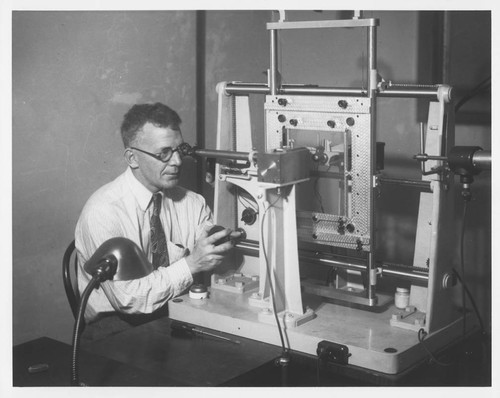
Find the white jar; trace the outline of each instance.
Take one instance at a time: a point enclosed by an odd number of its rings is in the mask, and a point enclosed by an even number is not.
[[[404,309],[409,306],[410,296],[410,294],[409,289],[403,288],[398,288],[396,289],[395,298],[395,306],[400,309]]]

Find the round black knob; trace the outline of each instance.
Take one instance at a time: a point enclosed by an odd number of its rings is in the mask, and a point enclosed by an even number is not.
[[[282,123],[286,121],[286,116],[282,114],[281,113],[278,117],[279,123],[280,121]]]
[[[328,119],[327,124],[330,128],[334,128],[336,125],[335,121],[333,120],[329,120]]]
[[[279,98],[278,100],[278,104],[281,106],[286,106],[288,102],[287,99],[283,98]]]
[[[242,221],[247,225],[251,225],[255,223],[257,216],[257,212],[254,210],[250,208],[245,208],[247,209],[243,210],[241,220]]]
[[[338,102],[338,106],[343,109],[346,109],[348,105],[347,101],[345,100],[339,100]]]
[[[297,126],[298,122],[296,119],[292,119],[291,118],[290,123],[292,126]]]
[[[355,229],[354,225],[350,223],[348,224],[347,224],[346,228],[349,233],[353,233]]]
[[[355,122],[354,118],[350,117],[348,118],[347,118],[346,122],[348,126],[352,126],[356,123]]]

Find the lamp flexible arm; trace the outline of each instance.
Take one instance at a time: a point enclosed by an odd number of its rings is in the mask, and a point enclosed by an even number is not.
[[[98,287],[101,281],[100,280],[99,275],[94,275],[87,286],[82,295],[81,298],[78,309],[78,313],[75,324],[73,332],[72,361],[72,371],[71,386],[80,386],[79,378],[78,373],[78,356],[80,337],[81,331],[80,333],[81,326],[84,321],[84,316],[86,305],[91,294],[94,288]]]
[[[153,267],[139,247],[132,240],[122,237],[114,237],[103,243],[94,253],[84,266],[84,270],[92,277],[84,291],[81,297],[75,322],[73,333],[71,386],[80,386],[78,374],[78,362],[79,340],[81,332],[81,325],[84,324],[84,315],[86,306],[90,295],[95,287],[96,289],[101,282],[108,280],[128,280],[137,279],[148,275],[153,271]]]

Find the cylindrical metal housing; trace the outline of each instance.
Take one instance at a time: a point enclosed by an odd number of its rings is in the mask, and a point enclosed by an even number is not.
[[[246,152],[229,151],[221,150],[196,149],[195,149],[194,152],[195,155],[202,157],[221,159],[242,160],[249,160],[250,153]]]
[[[477,168],[476,167],[473,160],[475,155],[478,151],[482,151],[482,148],[478,146],[455,146],[449,151],[448,156],[448,164],[451,170],[455,173],[459,175],[474,175],[479,173],[482,170]]]
[[[477,169],[483,171],[487,170],[491,170],[491,151],[481,150],[479,150],[474,153],[473,157],[472,162],[476,170]]]

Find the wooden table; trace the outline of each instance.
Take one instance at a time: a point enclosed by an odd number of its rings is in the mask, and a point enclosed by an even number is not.
[[[88,348],[91,353],[104,355],[111,359],[124,363],[132,364],[136,367],[159,376],[165,375],[174,380],[178,380],[180,385],[207,386],[217,386],[253,370],[275,359],[281,352],[281,348],[248,339],[236,337],[219,332],[212,332],[241,343],[237,344],[206,336],[186,336],[172,335],[170,325],[171,321],[167,318],[162,318],[101,340],[94,343]]]
[[[430,386],[491,386],[491,344],[485,344],[483,340],[472,340],[438,355],[440,360],[452,364],[446,367],[427,361],[414,369],[397,376],[380,374],[366,369],[332,364],[319,364],[316,357],[291,352],[291,363],[285,372],[274,363],[281,353],[281,348],[267,344],[214,331],[209,331],[241,342],[237,344],[206,336],[171,335],[171,322],[167,317],[125,331],[93,343],[80,353],[80,380],[91,386],[266,386],[274,387],[283,385],[284,375],[288,386],[356,386],[379,385]],[[71,346],[45,337],[28,342],[14,347],[13,386],[69,386],[71,371]],[[45,362],[50,366],[47,371],[34,374],[27,373],[28,366]]]

